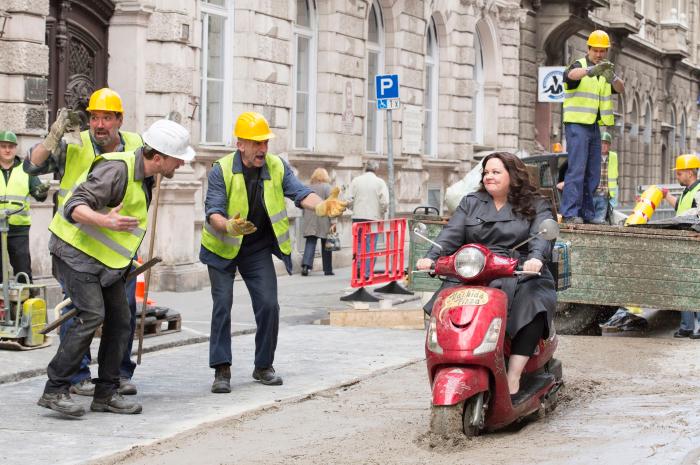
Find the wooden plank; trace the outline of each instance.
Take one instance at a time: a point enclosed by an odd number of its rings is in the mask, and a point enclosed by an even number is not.
[[[414,309],[369,310],[333,310],[329,311],[330,326],[371,327],[375,327],[399,329],[424,329],[424,313],[421,307]]]
[[[642,253],[631,253],[629,250],[611,249],[603,247],[599,248],[584,248],[572,243],[571,252],[571,263],[572,273],[584,266],[591,261],[626,264],[633,266],[640,264],[654,263],[660,266],[687,268],[697,270],[700,274],[700,256],[680,253],[674,253],[658,252],[654,250],[646,251]]]
[[[571,276],[571,287],[578,289],[586,289],[606,291],[620,291],[635,290],[649,294],[654,294],[671,296],[688,297],[700,296],[700,283],[696,282],[687,282],[680,285],[672,284],[655,279],[655,277],[647,278],[630,279],[626,277],[604,276],[596,276],[585,274],[576,274]]]
[[[573,287],[563,291],[558,292],[557,296],[560,303],[578,303],[596,305],[622,306],[633,305],[644,307],[655,308],[663,310],[685,310],[696,311],[700,310],[700,298],[683,297],[672,295],[652,294],[634,290],[615,290],[615,291],[591,289],[578,289]]]
[[[599,276],[609,276],[629,279],[630,283],[634,283],[638,279],[648,279],[652,278],[660,282],[673,280],[680,282],[698,283],[699,279],[697,274],[698,270],[694,268],[669,267],[665,264],[652,263],[644,264],[635,264],[631,267],[629,263],[612,263],[607,261],[589,260],[585,260],[585,267],[574,274],[578,277],[585,276],[601,277]]]
[[[642,237],[608,236],[594,235],[582,235],[578,237],[573,237],[570,235],[562,236],[562,240],[569,240],[576,244],[577,247],[590,248],[604,248],[634,251],[641,253],[648,251],[664,252],[669,253],[688,253],[700,257],[700,241],[691,240],[687,240],[680,238]]]

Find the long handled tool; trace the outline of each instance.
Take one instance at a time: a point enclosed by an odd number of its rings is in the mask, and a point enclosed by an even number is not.
[[[137,364],[140,364],[143,350],[143,343],[146,311],[150,284],[151,270],[147,269],[145,277],[144,292],[141,315],[139,322],[138,341]],[[155,192],[153,201],[154,205],[153,213],[151,234],[149,242],[148,258],[149,262],[152,259],[154,251],[154,245],[156,233],[160,191],[161,180],[162,178],[161,174],[157,174],[156,181]]]
[[[51,323],[47,325],[39,332],[42,334],[47,334],[63,324],[67,320],[73,317],[77,314],[77,309],[73,308],[56,319]],[[132,271],[127,276],[126,283],[140,274],[148,270],[163,260],[158,257],[154,257]],[[67,306],[72,302],[70,298],[66,298],[56,306],[55,310],[59,310]]]

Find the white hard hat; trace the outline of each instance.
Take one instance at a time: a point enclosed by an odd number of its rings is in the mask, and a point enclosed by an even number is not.
[[[186,128],[171,120],[162,119],[154,122],[143,134],[143,142],[160,153],[185,161],[190,161],[195,157],[195,152],[189,145],[189,141],[190,135]]]

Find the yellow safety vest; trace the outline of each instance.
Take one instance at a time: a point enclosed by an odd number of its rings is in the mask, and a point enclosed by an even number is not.
[[[135,158],[135,153],[132,151],[116,153],[104,154],[95,159],[90,169],[86,171],[76,180],[76,184],[83,182],[96,164],[103,159],[123,161],[127,166],[128,172],[126,192],[122,201],[123,206],[119,214],[137,218],[140,222],[136,229],[129,231],[116,231],[106,228],[70,222],[61,214],[57,213],[54,217],[49,227],[51,232],[70,245],[99,261],[109,268],[118,269],[124,268],[129,265],[142,241],[146,231],[148,211],[146,197],[142,187],[142,181],[134,180]],[[106,208],[102,213],[106,213],[110,210]],[[69,192],[66,201],[73,193]]]
[[[697,193],[700,192],[700,182],[698,182],[695,187],[680,197],[677,204],[676,215],[679,216],[683,215],[686,211],[692,208],[693,201]]]
[[[0,174],[0,208],[5,208],[13,210],[19,207],[17,205],[1,202],[5,200],[24,203],[24,209],[8,218],[9,225],[23,226],[27,226],[31,225],[29,193],[29,175],[23,170],[21,164],[12,168],[7,183],[5,181],[4,176]]]
[[[62,214],[63,206],[65,202],[67,194],[76,187],[78,178],[90,168],[96,156],[91,138],[88,130],[80,132],[82,146],[78,146],[70,143],[67,148],[64,174],[61,179],[57,199],[57,211]],[[126,152],[135,150],[143,145],[142,139],[139,134],[123,131],[119,131],[124,141],[124,151]]]
[[[291,255],[291,241],[289,231],[289,222],[286,210],[282,183],[284,175],[284,164],[278,156],[268,153],[266,157],[266,163],[271,179],[264,181],[263,199],[266,212],[270,219],[277,242],[282,253],[286,255]],[[228,202],[227,214],[230,219],[239,213],[242,219],[247,218],[249,205],[245,181],[242,173],[233,173],[232,169],[235,153],[231,153],[215,162],[221,168],[225,183]],[[232,236],[216,231],[209,222],[205,222],[202,234],[201,244],[208,250],[217,255],[226,259],[232,259],[236,257],[241,247],[243,236]]]
[[[608,151],[608,187],[610,195],[613,199],[617,197],[618,189],[618,179],[619,175],[618,164],[618,157],[617,153],[613,151]]]
[[[600,124],[606,126],[610,126],[614,125],[614,121],[612,95],[612,86],[601,76],[594,77],[584,76],[580,81],[578,87],[569,90],[566,80],[564,84],[565,90],[565,99],[563,105],[564,115],[562,120],[566,123],[594,124],[599,112],[600,114]],[[587,62],[585,57],[577,60],[583,68],[587,68]]]

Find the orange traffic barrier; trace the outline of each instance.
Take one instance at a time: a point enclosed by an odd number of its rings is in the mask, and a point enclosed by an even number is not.
[[[356,288],[375,284],[386,283],[403,279],[405,273],[404,264],[404,248],[406,225],[406,220],[402,218],[394,220],[362,222],[354,223],[352,227],[353,241],[353,258],[351,280],[351,287]]]
[[[646,189],[642,194],[631,215],[625,220],[625,226],[630,225],[636,225],[645,224],[649,221],[658,205],[660,204],[663,199],[663,193],[657,186],[653,185]]]

